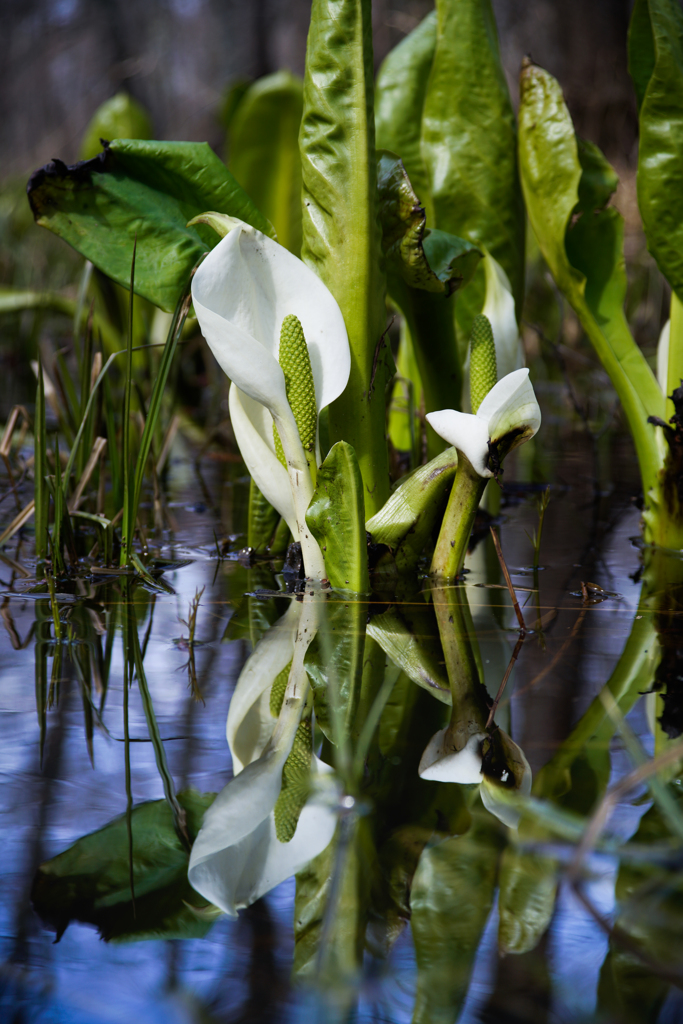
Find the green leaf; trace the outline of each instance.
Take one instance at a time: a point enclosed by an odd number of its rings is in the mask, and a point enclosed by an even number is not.
[[[284,70],[262,78],[248,88],[240,102],[230,124],[230,156],[228,165],[235,178],[243,187],[259,209],[273,223],[279,243],[298,256],[301,248],[301,163],[298,140],[303,107],[303,85],[301,79]]]
[[[443,652],[438,636],[438,631],[431,606],[406,603],[400,606],[392,606],[380,615],[373,616],[367,627],[368,634],[380,645],[392,662],[404,672],[414,682],[423,687],[444,704],[451,704],[451,693],[449,681],[443,666]]]
[[[367,557],[367,543],[364,516],[363,485],[354,448],[344,440],[334,445],[318,471],[316,489],[306,515],[306,521],[323,552],[327,577],[333,588],[361,593],[369,593],[369,583]]]
[[[477,949],[493,903],[501,841],[499,830],[491,827],[488,819],[476,816],[468,833],[426,848],[423,852],[414,878],[411,896],[411,922],[418,972],[416,998],[413,1019],[414,1024],[444,1024],[456,1020],[466,997]]]
[[[398,154],[415,188],[426,207],[430,206],[429,184],[420,146],[420,131],[427,86],[436,47],[436,12],[432,11],[409,35],[390,52],[380,67],[376,85],[376,135],[378,148]]]
[[[350,601],[333,592],[321,607],[323,617],[316,635],[306,652],[305,665],[313,694],[316,722],[332,744],[341,745],[351,733],[359,698],[363,670],[368,607],[366,603],[356,600]]]
[[[449,296],[470,280],[483,254],[473,244],[442,231],[426,230],[426,216],[401,160],[392,153],[383,151],[378,154],[378,177],[379,211],[384,252],[390,271],[400,276],[409,287]]]
[[[629,35],[629,66],[638,98],[640,135],[637,179],[639,207],[647,239],[648,247],[679,299],[683,300],[683,196],[681,185],[683,178],[683,11],[678,0],[637,0],[633,12]]]
[[[136,292],[168,312],[172,312],[197,260],[219,241],[209,226],[187,227],[188,220],[210,209],[236,217],[273,236],[272,227],[206,143],[115,140],[95,159],[68,167],[60,161],[54,161],[32,174],[27,191],[36,222],[60,236],[115,281],[126,288],[129,283],[133,244],[137,235]]]
[[[324,980],[344,999],[356,981],[362,960],[368,909],[367,893],[376,856],[366,820],[360,819],[346,829],[339,829],[329,846],[296,875],[296,891],[294,913],[294,950],[293,975],[299,981],[315,977],[317,984]],[[324,949],[320,944],[324,934],[326,942]]]
[[[135,906],[131,900],[130,881],[129,839],[125,815],[118,817],[101,829],[80,839],[68,849],[40,866],[34,880],[31,899],[39,915],[56,930],[58,939],[72,920],[94,924],[104,940],[127,941],[155,938],[182,938],[203,937],[211,925],[211,919],[193,912],[192,906],[207,907],[206,902],[191,888],[187,879],[189,856],[177,836],[170,807],[164,799],[138,805],[132,812],[133,861],[132,866]],[[204,813],[214,800],[215,794],[203,794],[188,790],[177,795],[185,814],[188,833],[193,840],[200,828]]]
[[[577,136],[577,147],[578,155],[581,166],[581,175],[578,187],[578,202],[573,213],[593,213],[603,209],[617,188],[619,181],[616,173],[597,146],[592,143]]]
[[[529,218],[546,261],[557,284],[577,314],[621,400],[636,447],[645,493],[657,486],[657,475],[661,462],[653,427],[646,422],[649,415],[663,416],[665,400],[653,374],[629,330],[623,311],[626,283],[622,241],[624,222],[614,207],[588,213],[586,205],[607,197],[612,181],[606,162],[598,157],[594,146],[578,146],[570,116],[555,78],[526,60],[522,69],[519,121],[520,169]]]
[[[83,137],[79,156],[80,160],[89,160],[97,156],[102,149],[102,139],[110,142],[116,139],[149,139],[154,137],[150,117],[144,107],[124,91],[120,91],[108,100],[101,104],[86,127]]]
[[[402,572],[414,569],[424,548],[441,519],[446,505],[457,466],[457,455],[454,448],[450,448],[424,466],[420,467],[398,486],[381,510],[365,524],[375,543],[385,544],[393,549],[397,566]]]
[[[421,152],[428,172],[435,226],[486,248],[502,266],[510,279],[519,315],[524,286],[524,241],[525,219],[517,165],[515,119],[500,58],[495,20],[489,0],[437,0],[437,43],[423,111]],[[456,311],[459,327],[468,337],[471,319],[482,308],[485,292],[483,267],[460,299]]]
[[[381,267],[381,240],[378,222],[377,178],[374,133],[371,5],[369,0],[313,0],[306,58],[303,117],[300,138],[303,180],[303,234],[302,257],[326,284],[338,302],[346,324],[351,351],[351,375],[344,393],[329,408],[330,441],[346,440],[354,447],[363,479],[366,508],[371,515],[386,501],[389,489],[388,457],[385,433],[385,387],[393,372],[393,358],[383,338],[386,323],[385,288]]]

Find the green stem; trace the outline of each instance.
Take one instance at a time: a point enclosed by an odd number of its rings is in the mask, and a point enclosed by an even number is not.
[[[675,389],[679,387],[683,378],[683,304],[672,289],[670,311],[670,330],[667,375],[667,385],[665,394],[666,404],[665,418],[667,422],[676,412],[672,402],[668,397]]]
[[[432,589],[432,599],[438,625],[452,697],[451,721],[449,728],[457,750],[463,750],[470,736],[484,733],[488,712],[483,697],[474,646],[476,642],[474,629],[465,591],[463,587]]]
[[[488,480],[479,476],[472,467],[470,462],[462,452],[458,451],[458,467],[446,511],[442,523],[430,570],[431,575],[446,580],[454,579],[462,569],[473,524],[479,504]]]

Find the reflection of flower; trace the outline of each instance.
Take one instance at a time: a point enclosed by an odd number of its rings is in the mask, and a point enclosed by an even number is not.
[[[198,268],[192,283],[193,305],[203,333],[221,367],[231,379],[230,410],[236,439],[255,484],[286,520],[294,537],[301,540],[307,572],[311,575],[324,574],[320,551],[305,522],[305,513],[312,495],[312,480],[294,416],[288,400],[284,373],[278,361],[281,327],[290,313],[300,320],[309,356],[315,389],[315,405],[318,413],[344,391],[350,371],[350,354],[346,328],[337,303],[322,281],[295,256],[253,227],[236,220],[211,214],[203,216],[226,234]],[[277,427],[287,464],[286,470],[278,460],[273,437],[273,422]],[[315,461],[321,462],[316,430]]]
[[[541,424],[541,414],[529,376],[529,369],[523,368],[513,372],[498,381],[482,401],[476,414],[461,413],[455,410],[443,410],[427,414],[427,420],[437,433],[466,456],[478,476],[485,478],[494,476],[501,460],[507,453],[535,435]]]
[[[292,600],[286,613],[265,632],[244,664],[230,701],[226,729],[227,738],[232,758],[234,776],[248,764],[255,760],[263,753],[273,732],[274,721],[270,706],[270,698],[273,681],[292,661],[297,627],[301,618],[302,604],[297,600]]]
[[[504,790],[514,790],[525,796],[530,793],[532,778],[530,767],[522,750],[503,730],[495,729],[493,733],[472,732],[462,747],[457,748],[454,731],[452,725],[437,732],[429,742],[422,756],[418,770],[421,777],[428,780],[465,784],[480,784],[480,796],[485,807],[505,824],[516,829],[521,815],[505,798]]]
[[[314,756],[313,784],[289,842],[281,842],[276,835],[275,807],[282,788],[283,769],[293,746],[306,701],[308,680],[303,664],[305,653],[317,630],[317,607],[307,594],[302,602],[294,601],[286,614],[262,638],[245,667],[235,692],[236,710],[231,707],[227,723],[233,751],[235,776],[221,791],[207,813],[191,852],[188,877],[193,888],[231,917],[299,870],[330,843],[338,820],[331,802],[315,780],[331,770]],[[270,714],[269,704],[263,709],[263,699],[268,697],[274,679],[291,659],[291,667],[279,717],[274,724],[271,717],[269,735],[264,742],[264,722]]]
[[[207,812],[191,853],[188,877],[193,888],[231,917],[298,871],[325,849],[333,837],[337,822],[336,813],[323,792],[313,793],[301,812],[293,838],[288,843],[281,843],[276,836],[273,810],[280,791],[283,764],[289,751],[288,749],[262,757],[248,766],[226,785]],[[330,768],[314,758],[318,772],[329,772]]]

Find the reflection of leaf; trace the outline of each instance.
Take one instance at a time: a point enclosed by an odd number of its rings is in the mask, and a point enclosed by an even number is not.
[[[313,693],[316,722],[330,742],[336,743],[341,735],[348,735],[355,717],[362,677],[365,642],[365,624],[367,616],[367,604],[357,601],[345,601],[338,595],[332,594],[324,604],[324,616],[318,631],[306,654],[305,666]],[[335,714],[339,716],[339,721],[334,720]]]
[[[622,862],[618,873],[615,891],[618,909],[615,927],[628,935],[645,954],[663,967],[681,972],[683,957],[681,950],[681,934],[683,926],[683,886],[679,867],[673,856],[670,864],[650,863],[644,859]],[[620,943],[614,942],[602,967],[598,992],[598,1006],[604,1013],[627,1024],[638,1024],[642,1021],[656,1020],[669,988],[668,983],[652,973],[632,951]],[[662,844],[671,838],[671,830],[656,803],[642,817],[633,842],[642,848]],[[680,778],[667,788],[681,808],[682,803]]]
[[[447,704],[451,703],[450,685],[443,664],[443,654],[431,606],[407,605],[393,606],[379,615],[374,616],[368,626],[368,634],[376,640],[390,659],[416,683],[426,689],[439,700]]]
[[[59,235],[103,272],[124,287],[129,288],[133,244],[137,236],[135,292],[172,313],[198,259],[220,240],[213,230],[205,226],[187,227],[188,221],[210,209],[234,216],[272,236],[272,227],[206,143],[114,140],[102,154],[90,161],[69,167],[58,160],[35,172],[28,185],[28,195],[36,222]]]
[[[324,978],[333,981],[335,988],[353,983],[361,966],[367,913],[367,892],[374,867],[375,855],[366,820],[340,827],[332,842],[296,876],[294,927],[295,942],[293,972],[297,980],[316,976],[320,981],[319,966]],[[330,905],[330,897],[334,897],[334,904]],[[320,948],[323,936],[326,944]]]
[[[104,940],[127,941],[154,938],[180,938],[203,937],[212,922],[192,911],[191,907],[207,905],[190,886],[187,877],[189,855],[176,835],[172,814],[167,801],[161,800],[138,805],[132,812],[134,905],[131,900],[128,834],[125,814],[103,828],[82,838],[66,851],[40,866],[34,880],[31,897],[34,907],[45,922],[56,929],[58,939],[72,920],[95,924]],[[176,797],[187,814],[187,827],[191,840],[197,835],[204,814],[216,795],[187,790]]]
[[[475,817],[472,827],[465,835],[447,840],[423,851],[415,876],[411,896],[411,922],[418,970],[417,991],[413,1021],[417,1024],[448,1024],[456,1020],[467,993],[475,956],[493,901],[501,839],[499,833],[484,820]]]

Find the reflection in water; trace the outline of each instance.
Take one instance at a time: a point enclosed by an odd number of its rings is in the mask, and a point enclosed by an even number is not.
[[[519,634],[496,564],[482,546],[463,585],[364,598],[317,588],[289,595],[267,566],[214,561],[196,549],[194,563],[164,572],[172,594],[116,574],[61,584],[53,598],[18,580],[2,608],[6,635],[2,763],[6,775],[2,993],[0,1007],[24,1006],[26,1021],[51,1012],[59,1019],[98,1021],[133,1013],[142,1020],[237,1020],[546,1021],[600,1015],[607,1021],[675,1020],[681,974],[682,762],[672,755],[664,774],[638,777],[633,789],[613,789],[642,759],[638,742],[665,754],[672,750],[671,710],[677,701],[681,562],[644,553],[639,601],[623,567],[559,565],[523,576],[507,551],[519,597],[543,631],[526,634],[494,718],[491,706]],[[195,609],[192,690],[188,690],[186,651],[176,641],[179,620],[201,587],[207,588]],[[548,723],[554,741],[541,733],[536,707],[554,691],[566,719]],[[612,595],[597,605],[576,597],[583,574]],[[614,555],[635,571],[640,553],[621,543]],[[650,735],[639,697],[655,686],[650,709]],[[552,502],[546,515],[546,537],[556,529]],[[27,666],[34,657],[36,687],[26,686]],[[562,689],[567,662],[574,675]]]

